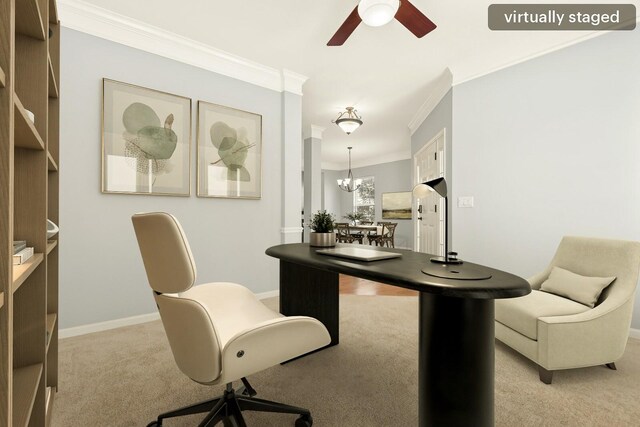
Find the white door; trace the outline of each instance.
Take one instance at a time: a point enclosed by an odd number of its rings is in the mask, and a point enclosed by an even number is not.
[[[414,199],[415,237],[414,247],[416,251],[437,255],[444,256],[444,200],[437,193],[433,192],[427,197]],[[444,176],[444,170],[445,160],[444,156],[445,134],[444,129],[414,155],[414,185],[433,179]]]

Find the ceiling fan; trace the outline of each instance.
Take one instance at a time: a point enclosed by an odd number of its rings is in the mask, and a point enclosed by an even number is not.
[[[359,4],[354,9],[328,43],[327,46],[341,46],[359,25],[361,21],[370,26],[379,26],[384,25],[395,18],[418,38],[422,37],[435,29],[436,25],[413,5],[407,0],[360,0]]]

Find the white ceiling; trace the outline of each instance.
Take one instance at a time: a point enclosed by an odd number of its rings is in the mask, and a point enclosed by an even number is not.
[[[303,125],[306,129],[312,124],[326,128],[322,144],[323,164],[337,168],[345,168],[348,146],[353,146],[353,165],[373,164],[410,156],[410,133],[408,124],[428,97],[435,81],[447,67],[452,71],[454,84],[593,36],[587,32],[491,32],[487,26],[487,8],[493,1],[471,0],[411,0],[414,4],[439,26],[436,30],[419,40],[395,20],[383,27],[373,28],[361,24],[342,47],[326,47],[327,42],[356,5],[358,0],[207,0],[157,0],[151,1],[111,0],[83,0],[86,2],[277,69],[288,69],[309,77],[303,88]],[[363,117],[364,125],[349,137],[331,122],[345,106],[355,106]],[[557,3],[579,3],[583,1],[563,0]],[[606,1],[600,3],[617,3],[617,0]]]

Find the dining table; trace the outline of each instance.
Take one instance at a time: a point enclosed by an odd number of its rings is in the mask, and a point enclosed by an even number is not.
[[[355,231],[356,232],[361,231],[366,238],[371,232],[375,232],[375,235],[380,236],[383,231],[383,225],[363,225],[357,224],[355,225],[349,225],[348,227],[349,233],[353,235]]]

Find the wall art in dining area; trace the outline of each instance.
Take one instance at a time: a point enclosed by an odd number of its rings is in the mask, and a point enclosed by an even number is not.
[[[159,91],[107,79],[103,79],[102,156],[102,192],[107,193],[190,196],[191,115],[191,99]]]
[[[382,193],[382,219],[412,219],[412,192],[393,192],[391,193]]]
[[[262,182],[262,119],[261,115],[202,101],[198,101],[197,159],[197,196],[202,197],[213,197],[255,199],[261,198]]]

